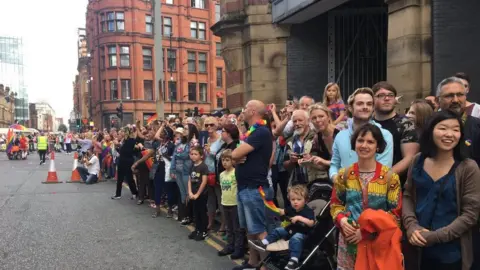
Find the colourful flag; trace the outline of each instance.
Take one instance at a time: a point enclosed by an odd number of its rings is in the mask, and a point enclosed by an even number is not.
[[[147,124],[150,125],[153,121],[157,120],[157,115],[156,113],[154,114],[147,119]]]
[[[10,153],[12,148],[14,144],[13,140],[14,134],[13,129],[11,128],[8,129],[7,138],[7,153]]]
[[[262,187],[260,186],[258,189],[261,196],[264,202],[266,208],[273,213],[278,216],[280,216],[280,209],[275,205],[273,201],[269,200],[266,200],[265,192],[264,191]]]

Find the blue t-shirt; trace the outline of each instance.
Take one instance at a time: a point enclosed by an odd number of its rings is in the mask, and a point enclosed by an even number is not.
[[[272,135],[268,128],[264,126],[260,126],[248,136],[245,142],[255,149],[247,155],[245,163],[237,165],[235,170],[238,190],[246,188],[256,188],[259,186],[264,186],[268,187],[268,182],[267,178],[270,160],[272,153],[273,144]]]

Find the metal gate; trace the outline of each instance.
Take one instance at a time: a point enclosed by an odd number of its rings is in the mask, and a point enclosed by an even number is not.
[[[387,8],[376,8],[348,9],[329,12],[328,31],[328,73],[329,81],[338,83],[342,91],[342,96],[346,102],[347,97],[356,89],[360,87],[370,87],[378,81],[386,80],[386,52],[388,28],[388,12]]]

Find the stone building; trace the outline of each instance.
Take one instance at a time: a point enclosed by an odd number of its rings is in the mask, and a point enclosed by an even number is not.
[[[320,100],[327,82],[339,82],[344,99],[358,87],[371,86],[377,81],[386,80],[392,83],[403,97],[403,105],[407,106],[411,100],[431,94],[440,80],[462,70],[473,78],[469,100],[480,101],[480,92],[475,91],[476,79],[480,77],[480,68],[477,63],[479,52],[475,49],[480,40],[480,17],[476,14],[480,7],[480,1],[459,0],[455,1],[439,0],[286,0],[223,0],[221,8],[223,19],[212,27],[213,32],[222,38],[222,55],[226,61],[227,79],[227,105],[231,108],[239,108],[248,100],[254,98],[268,102],[283,103],[289,93],[295,96],[310,95]]]
[[[15,109],[15,96],[13,92],[11,91],[9,87],[6,87],[2,84],[0,84],[0,128],[7,128],[14,123]]]

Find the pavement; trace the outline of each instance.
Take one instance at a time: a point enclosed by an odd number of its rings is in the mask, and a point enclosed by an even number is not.
[[[227,257],[217,257],[217,250],[223,248],[219,237],[213,236],[207,241],[197,242],[186,238],[192,227],[181,227],[177,221],[163,217],[151,218],[152,209],[145,205],[138,206],[130,197],[130,191],[124,188],[122,200],[110,200],[116,188],[114,180],[91,185],[64,182],[70,179],[74,155],[56,154],[55,165],[60,184],[42,184],[46,179],[50,161],[39,167],[39,159],[36,153],[29,155],[27,160],[8,161],[5,152],[0,152],[0,269],[50,269],[196,269],[232,269],[238,262],[233,262]]]

